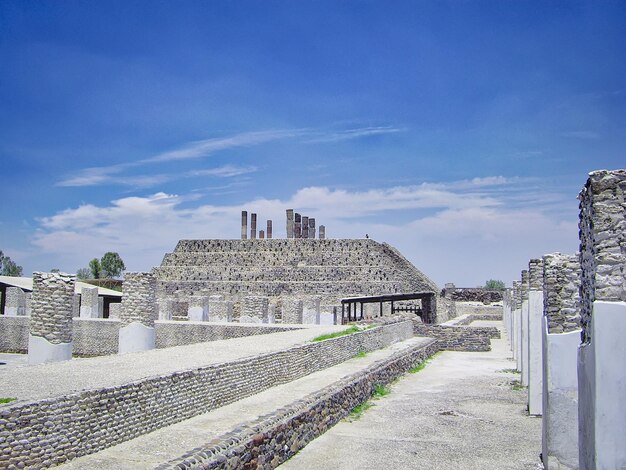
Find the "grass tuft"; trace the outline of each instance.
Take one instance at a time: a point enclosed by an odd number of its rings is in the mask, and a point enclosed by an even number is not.
[[[367,352],[364,351],[360,351],[352,357],[357,358],[362,358],[366,357],[367,353]]]
[[[526,387],[523,386],[520,381],[515,380],[510,382],[512,390],[516,391],[520,391],[525,389]]]
[[[350,413],[350,417],[352,420],[356,420],[360,418],[365,411],[373,406],[369,401],[366,401],[356,406],[352,409]]]
[[[506,373],[521,374],[521,372],[516,369],[504,369],[499,372]]]
[[[413,374],[419,372],[425,368],[438,354],[440,354],[441,353],[437,352],[422,362],[413,367],[408,370],[408,372]]]
[[[352,325],[348,329],[337,332],[321,335],[316,337],[311,340],[313,342],[317,342],[339,337],[350,335],[356,333],[370,329],[376,326],[372,325],[362,328],[356,325]]]
[[[12,397],[8,397],[6,398],[0,398],[0,404],[6,404],[16,400],[18,398]]]
[[[391,393],[391,390],[382,384],[376,384],[374,388],[374,392],[372,396],[374,398],[379,398],[387,395]]]

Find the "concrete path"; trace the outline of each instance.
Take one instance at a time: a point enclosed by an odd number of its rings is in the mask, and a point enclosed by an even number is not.
[[[277,386],[263,392],[182,422],[161,429],[94,454],[79,458],[59,467],[64,470],[77,469],[119,470],[142,469],[149,469],[180,456],[186,452],[202,445],[214,438],[233,430],[243,423],[251,421],[303,398],[319,390],[344,377],[366,368],[376,361],[381,360],[405,348],[427,342],[426,338],[412,338],[383,349],[368,353],[365,357],[354,358],[340,364],[309,375],[284,385]]]
[[[441,352],[420,372],[406,375],[390,387],[391,393],[373,402],[374,406],[363,413],[359,419],[343,421],[315,440],[282,466],[286,470],[420,469],[437,470],[504,470],[541,469],[539,454],[541,450],[541,419],[528,416],[526,410],[527,389],[515,390],[510,383],[519,380],[519,375],[508,372],[515,367],[506,340],[492,340],[492,351],[487,353]],[[480,322],[480,326],[501,326],[501,322]]]
[[[136,353],[88,358],[76,358],[68,361],[30,366],[4,367],[0,369],[0,397],[16,397],[18,401],[35,400],[63,395],[77,391],[116,386],[150,377],[166,375],[178,371],[190,370],[289,348],[295,345],[304,343],[319,335],[345,329],[345,326],[307,326],[303,329],[181,346]]]

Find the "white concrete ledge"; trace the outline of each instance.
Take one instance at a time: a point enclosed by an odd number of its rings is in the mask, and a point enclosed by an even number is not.
[[[148,327],[138,322],[133,322],[119,329],[119,354],[138,352],[151,350],[155,348],[156,340],[155,328]]]
[[[73,343],[52,343],[42,337],[29,334],[28,347],[28,361],[29,365],[56,362],[70,360],[72,356]]]

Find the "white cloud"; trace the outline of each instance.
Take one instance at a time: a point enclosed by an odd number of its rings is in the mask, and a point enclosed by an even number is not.
[[[360,192],[316,187],[303,188],[286,200],[259,199],[233,206],[203,205],[191,207],[181,204],[187,197],[158,193],[148,197],[129,197],[116,200],[104,207],[85,204],[42,219],[33,242],[43,256],[50,255],[62,261],[62,268],[71,270],[84,265],[93,257],[108,251],[119,251],[130,270],[145,270],[160,264],[163,254],[173,250],[178,239],[195,238],[239,238],[240,210],[258,213],[260,230],[264,227],[266,219],[273,219],[275,237],[285,237],[285,209],[293,208],[302,213],[317,218],[317,225],[325,225],[330,238],[360,238],[367,234],[379,241],[386,241],[397,247],[420,269],[440,284],[449,281],[462,285],[476,285],[490,278],[500,278],[508,282],[517,277],[530,258],[556,251],[573,252],[577,249],[576,201],[557,218],[538,203],[523,207],[509,204],[506,181],[499,177],[437,185],[423,185],[375,189]],[[476,187],[485,188],[501,187],[503,191],[485,195],[475,191]]]

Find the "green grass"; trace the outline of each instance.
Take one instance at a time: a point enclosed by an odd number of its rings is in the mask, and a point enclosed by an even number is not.
[[[356,406],[351,410],[350,415],[350,419],[355,420],[359,419],[361,416],[365,411],[373,406],[369,401],[366,401]]]
[[[16,398],[9,397],[7,398],[0,398],[0,404],[6,404],[16,400]]]
[[[515,380],[510,382],[512,390],[516,391],[520,391],[525,389],[526,387],[523,386],[520,381]]]
[[[374,398],[380,398],[387,395],[391,393],[391,390],[385,386],[381,384],[376,384],[374,390],[374,392],[372,396]]]
[[[516,369],[504,369],[499,372],[506,373],[521,374],[521,372]]]
[[[368,352],[363,351],[359,351],[356,355],[352,356],[355,358],[362,358],[366,357],[367,353]]]
[[[374,324],[366,327],[360,327],[356,325],[352,325],[348,329],[337,332],[321,335],[316,337],[311,340],[313,342],[317,342],[339,337],[345,336],[360,332],[375,327]]]

